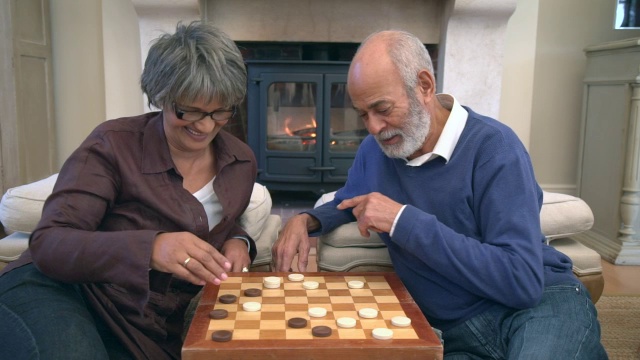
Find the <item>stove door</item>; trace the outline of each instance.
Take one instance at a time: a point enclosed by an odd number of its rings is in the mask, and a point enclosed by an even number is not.
[[[262,73],[260,84],[260,126],[259,147],[261,151],[259,162],[262,168],[258,179],[267,181],[302,182],[321,182],[323,172],[321,139],[323,138],[322,128],[318,126],[318,119],[323,119],[323,111],[322,100],[323,76],[319,74]]]

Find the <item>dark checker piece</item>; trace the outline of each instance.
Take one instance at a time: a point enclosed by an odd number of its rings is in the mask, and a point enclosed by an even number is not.
[[[226,294],[219,297],[219,301],[224,304],[229,304],[234,303],[237,299],[237,297],[235,295],[231,294]]]
[[[212,340],[218,342],[227,342],[231,340],[232,338],[232,332],[227,330],[219,330],[212,333]]]
[[[244,291],[244,295],[248,297],[258,297],[262,295],[262,290],[257,288],[249,288]]]
[[[318,337],[327,337],[331,335],[332,331],[331,327],[325,326],[316,326],[312,328],[312,335]]]
[[[302,328],[306,327],[307,323],[307,320],[303,318],[297,317],[295,317],[288,320],[288,326],[292,328]]]
[[[228,311],[224,309],[213,309],[209,314],[210,318],[213,319],[223,319],[227,317],[228,315]]]

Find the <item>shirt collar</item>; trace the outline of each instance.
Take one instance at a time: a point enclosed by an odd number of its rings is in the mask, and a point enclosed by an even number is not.
[[[432,152],[424,154],[414,159],[406,161],[408,166],[419,166],[439,156],[445,159],[445,164],[449,161],[466,123],[468,117],[468,113],[452,95],[446,94],[435,95],[444,107],[450,110],[450,114]]]

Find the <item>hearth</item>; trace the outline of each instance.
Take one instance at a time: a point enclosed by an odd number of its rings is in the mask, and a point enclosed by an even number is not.
[[[313,191],[319,194],[335,190],[343,185],[357,149],[367,132],[352,106],[346,90],[346,80],[349,62],[290,61],[247,61],[249,81],[247,100],[247,141],[256,155],[259,169],[258,181],[273,190]]]

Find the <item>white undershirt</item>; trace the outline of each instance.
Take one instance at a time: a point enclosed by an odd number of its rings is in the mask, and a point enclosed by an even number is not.
[[[204,187],[192,194],[199,202],[201,202],[205,210],[207,217],[209,226],[209,230],[212,230],[215,225],[219,223],[222,217],[222,207],[214,190],[212,185],[215,178],[215,175]]]
[[[223,209],[219,200],[213,188],[213,182],[215,179],[215,175],[204,187],[192,194],[198,201],[202,203],[206,213],[210,232],[217,223],[222,219]],[[244,240],[247,242],[247,247],[250,251],[250,241],[246,238],[241,236],[233,237]]]

